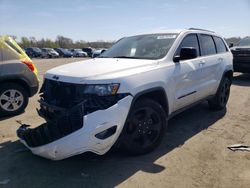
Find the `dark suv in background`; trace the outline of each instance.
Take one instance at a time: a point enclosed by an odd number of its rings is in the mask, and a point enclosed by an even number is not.
[[[37,74],[37,70],[35,66],[27,55],[13,39],[9,37],[1,37],[0,40],[0,116],[11,115],[15,115],[23,112],[26,107],[28,103],[29,97],[33,96],[38,91],[39,85]]]
[[[60,57],[73,57],[73,53],[68,50],[69,49],[59,48],[54,48],[54,50],[58,53]]]
[[[233,61],[234,71],[239,72],[246,73],[250,73],[250,37],[245,37],[247,38],[242,39],[238,45],[231,48],[231,52],[233,53]]]
[[[87,53],[89,57],[93,57],[92,56],[94,50],[92,48],[88,47],[89,48],[82,48],[82,51]]]
[[[29,47],[31,48],[26,48],[25,51],[28,56],[32,58],[41,57],[42,56],[42,52],[39,48],[33,47]]]

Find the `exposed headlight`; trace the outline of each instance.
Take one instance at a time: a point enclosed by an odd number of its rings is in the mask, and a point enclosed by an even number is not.
[[[99,85],[86,85],[84,89],[84,94],[95,94],[99,96],[113,95],[116,94],[119,88],[119,84],[103,84]]]

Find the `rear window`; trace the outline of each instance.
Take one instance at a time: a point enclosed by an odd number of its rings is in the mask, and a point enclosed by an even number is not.
[[[213,36],[215,37],[213,37],[216,45],[217,53],[222,53],[227,52],[227,48],[226,48],[225,44],[221,38],[217,37]]]
[[[22,52],[12,43],[8,40],[5,41],[5,42],[18,53],[21,54]]]
[[[209,55],[216,54],[216,49],[212,36],[208,35],[206,35],[202,34],[201,36],[200,34],[200,40],[201,44],[202,54],[204,56]]]

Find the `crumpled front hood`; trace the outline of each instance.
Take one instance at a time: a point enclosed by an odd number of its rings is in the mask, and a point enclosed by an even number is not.
[[[58,81],[62,81],[69,80],[73,82],[79,82],[88,79],[92,79],[96,78],[100,79],[104,78],[107,79],[111,79],[115,77],[119,77],[120,73],[122,73],[122,75],[131,74],[135,71],[131,71],[135,69],[137,73],[140,72],[138,69],[144,69],[142,71],[156,65],[158,61],[152,60],[144,60],[132,59],[100,58],[94,58],[96,59],[91,59],[77,62],[64,65],[51,69],[46,73],[45,77],[51,79],[57,79]],[[78,79],[74,80],[71,79]]]

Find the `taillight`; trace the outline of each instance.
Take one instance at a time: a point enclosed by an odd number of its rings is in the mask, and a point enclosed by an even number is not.
[[[33,63],[31,61],[27,60],[22,60],[22,63],[26,64],[31,71],[34,72],[35,68]]]

